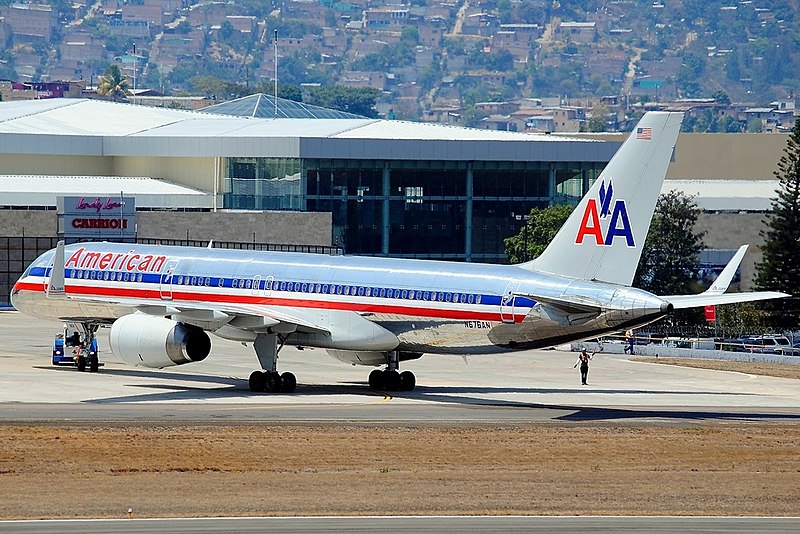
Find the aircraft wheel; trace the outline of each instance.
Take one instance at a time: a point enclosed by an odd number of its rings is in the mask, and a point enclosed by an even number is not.
[[[400,389],[401,381],[400,374],[395,370],[387,370],[384,374],[384,380],[386,389],[390,391],[395,391]]]
[[[269,393],[276,393],[282,391],[283,382],[280,374],[276,372],[267,372],[266,375],[265,387],[265,391]]]
[[[99,360],[98,355],[94,354],[89,357],[89,366],[90,372],[98,372],[99,368]]]
[[[414,374],[410,371],[403,371],[400,375],[400,390],[405,391],[412,391],[415,387],[416,380]]]
[[[378,369],[374,369],[369,375],[369,387],[375,390],[379,390],[383,389],[384,385],[384,378],[383,371]]]
[[[263,371],[253,371],[249,378],[249,387],[252,392],[263,392],[265,389],[265,379]]]
[[[80,372],[84,372],[86,369],[86,359],[84,356],[80,355],[77,360],[77,370]]]
[[[281,374],[282,384],[282,391],[285,393],[293,393],[295,390],[297,385],[296,378],[294,374],[290,372],[285,372]]]

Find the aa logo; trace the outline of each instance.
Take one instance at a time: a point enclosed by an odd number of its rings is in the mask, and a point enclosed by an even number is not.
[[[577,244],[582,244],[585,239],[594,239],[596,245],[602,245],[609,246],[613,244],[614,238],[620,237],[624,238],[628,247],[635,247],[634,238],[630,223],[625,201],[620,199],[613,202],[613,183],[609,181],[608,186],[602,181],[599,192],[599,199],[589,199],[581,220],[575,242]]]

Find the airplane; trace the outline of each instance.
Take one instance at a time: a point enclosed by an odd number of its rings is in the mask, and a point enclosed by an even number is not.
[[[100,326],[110,326],[110,347],[127,364],[159,369],[204,360],[213,348],[209,334],[253,345],[260,367],[248,377],[252,392],[294,392],[298,380],[291,372],[277,372],[278,353],[284,345],[321,348],[345,363],[376,367],[367,378],[371,388],[386,391],[412,391],[417,381],[412,371],[399,371],[401,362],[436,354],[475,355],[544,348],[647,325],[680,308],[787,297],[780,292],[725,293],[745,249],[739,251],[716,285],[702,294],[661,297],[631,286],[653,213],[680,129],[682,113],[647,112],[611,160],[544,252],[534,260],[514,266],[422,260],[96,242],[59,245],[33,261],[12,289],[12,304],[25,315],[76,323],[88,344]]]

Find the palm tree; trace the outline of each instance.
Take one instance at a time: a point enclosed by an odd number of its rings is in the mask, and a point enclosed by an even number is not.
[[[111,96],[115,102],[119,100],[119,98],[127,95],[130,85],[127,78],[121,72],[117,65],[110,65],[103,76],[100,77],[100,81],[98,91],[99,95]]]

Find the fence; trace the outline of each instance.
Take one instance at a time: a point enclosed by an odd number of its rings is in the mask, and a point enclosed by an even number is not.
[[[10,293],[14,284],[24,271],[27,266],[41,254],[55,247],[58,241],[57,237],[0,237],[0,307],[10,306]],[[295,252],[339,255],[343,253],[342,248],[334,246],[286,244],[214,241],[213,248],[249,250]],[[158,244],[166,246],[178,245],[183,246],[206,247],[209,241],[191,240],[161,239],[139,238],[136,243],[145,244]]]

